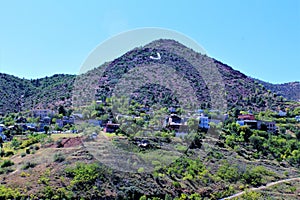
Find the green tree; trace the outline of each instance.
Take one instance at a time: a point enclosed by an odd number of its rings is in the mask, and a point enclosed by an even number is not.
[[[49,126],[45,125],[47,126],[44,126],[44,128],[45,134],[48,134],[49,128],[50,130]]]
[[[0,147],[2,152],[3,146],[3,142],[4,142],[1,136],[0,139]]]
[[[189,128],[189,130],[197,130],[198,128],[199,121],[198,120],[193,118],[189,118],[187,122],[187,124]]]
[[[67,112],[66,111],[64,107],[64,106],[61,105],[58,110],[58,113],[63,115],[64,116],[65,116]]]

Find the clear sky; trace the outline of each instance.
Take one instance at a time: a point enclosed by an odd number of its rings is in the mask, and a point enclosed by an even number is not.
[[[40,0],[32,1],[0,0],[0,72],[12,74],[22,78],[37,78],[52,75],[56,73],[66,73],[77,74],[82,64],[92,50],[98,45],[107,39],[121,32],[142,27],[160,27],[178,31],[192,38],[204,48],[208,55],[217,59],[250,76],[274,83],[280,83],[292,81],[300,81],[300,1],[248,0],[227,1],[219,0],[202,1],[198,0],[192,1],[156,0],[146,1],[113,1],[94,1]]]

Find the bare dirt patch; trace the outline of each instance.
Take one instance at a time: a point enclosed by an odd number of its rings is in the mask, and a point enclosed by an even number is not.
[[[66,137],[62,138],[59,142],[57,142],[54,144],[47,146],[47,148],[68,148],[81,146],[83,145],[82,138],[83,137],[79,137],[65,138]]]

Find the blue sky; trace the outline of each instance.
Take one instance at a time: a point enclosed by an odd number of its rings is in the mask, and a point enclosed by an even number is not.
[[[154,0],[148,1],[68,1],[64,0],[40,1],[6,1],[0,0],[0,72],[12,74],[20,77],[33,78],[48,76],[58,73],[65,73],[78,74],[81,65],[93,49],[99,44],[109,38],[121,32],[142,27],[160,27],[178,31],[192,38],[205,49],[208,55],[217,59],[250,76],[274,83],[280,83],[292,81],[300,81],[300,60],[300,1],[269,1],[265,0],[251,1],[221,1],[158,1]]]

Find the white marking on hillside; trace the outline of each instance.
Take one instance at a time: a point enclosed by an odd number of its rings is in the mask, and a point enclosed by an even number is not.
[[[160,53],[157,52],[157,57],[150,56],[151,59],[157,60],[161,59],[161,57]]]

